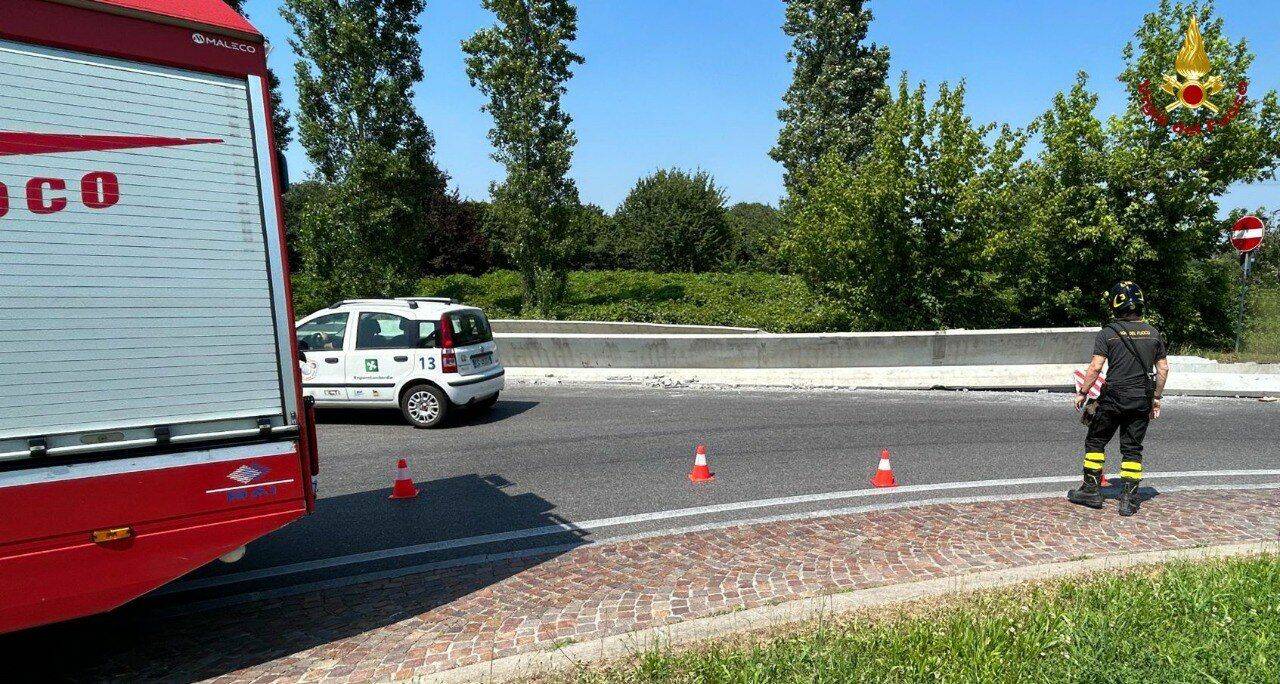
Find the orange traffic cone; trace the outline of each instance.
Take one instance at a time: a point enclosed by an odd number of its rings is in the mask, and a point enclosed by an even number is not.
[[[1100,475],[1100,483],[1099,481],[1100,487],[1105,488],[1111,486],[1107,479],[1103,471]]]
[[[406,459],[399,459],[397,466],[397,476],[394,482],[392,492],[389,498],[394,500],[399,499],[408,499],[416,497],[419,493],[409,473]]]
[[[689,479],[696,483],[707,482],[713,480],[714,476],[709,470],[706,453],[706,447],[700,443],[695,450],[695,461],[694,466],[689,475]]]
[[[882,451],[879,462],[876,474],[871,478],[870,483],[875,487],[881,488],[897,486],[890,464],[890,453],[887,449]]]

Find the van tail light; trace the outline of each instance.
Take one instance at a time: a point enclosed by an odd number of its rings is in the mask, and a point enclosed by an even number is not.
[[[439,336],[440,346],[443,350],[442,354],[441,369],[444,373],[457,373],[458,369],[455,352],[453,350],[455,345],[451,320],[447,314],[441,317],[439,324]]]
[[[455,347],[451,320],[448,315],[443,315],[439,322],[439,337],[440,347],[444,349],[451,349]]]

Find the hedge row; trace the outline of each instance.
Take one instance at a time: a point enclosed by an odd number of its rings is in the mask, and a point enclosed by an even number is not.
[[[635,271],[577,271],[569,274],[567,297],[555,317],[566,320],[620,321],[752,327],[772,332],[823,332],[852,330],[852,322],[847,314],[831,304],[818,299],[794,276],[764,273],[659,273]],[[416,293],[421,296],[448,296],[485,309],[490,318],[522,318],[519,274],[513,271],[494,271],[481,276],[454,275],[420,280]]]

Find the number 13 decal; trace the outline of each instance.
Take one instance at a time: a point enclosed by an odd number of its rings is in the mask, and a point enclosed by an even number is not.
[[[424,370],[435,370],[436,366],[436,361],[434,357],[420,357],[419,359],[421,368]]]

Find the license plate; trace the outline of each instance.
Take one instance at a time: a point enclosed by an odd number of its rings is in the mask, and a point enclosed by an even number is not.
[[[473,368],[478,368],[491,364],[492,355],[491,353],[475,354],[471,357]]]

